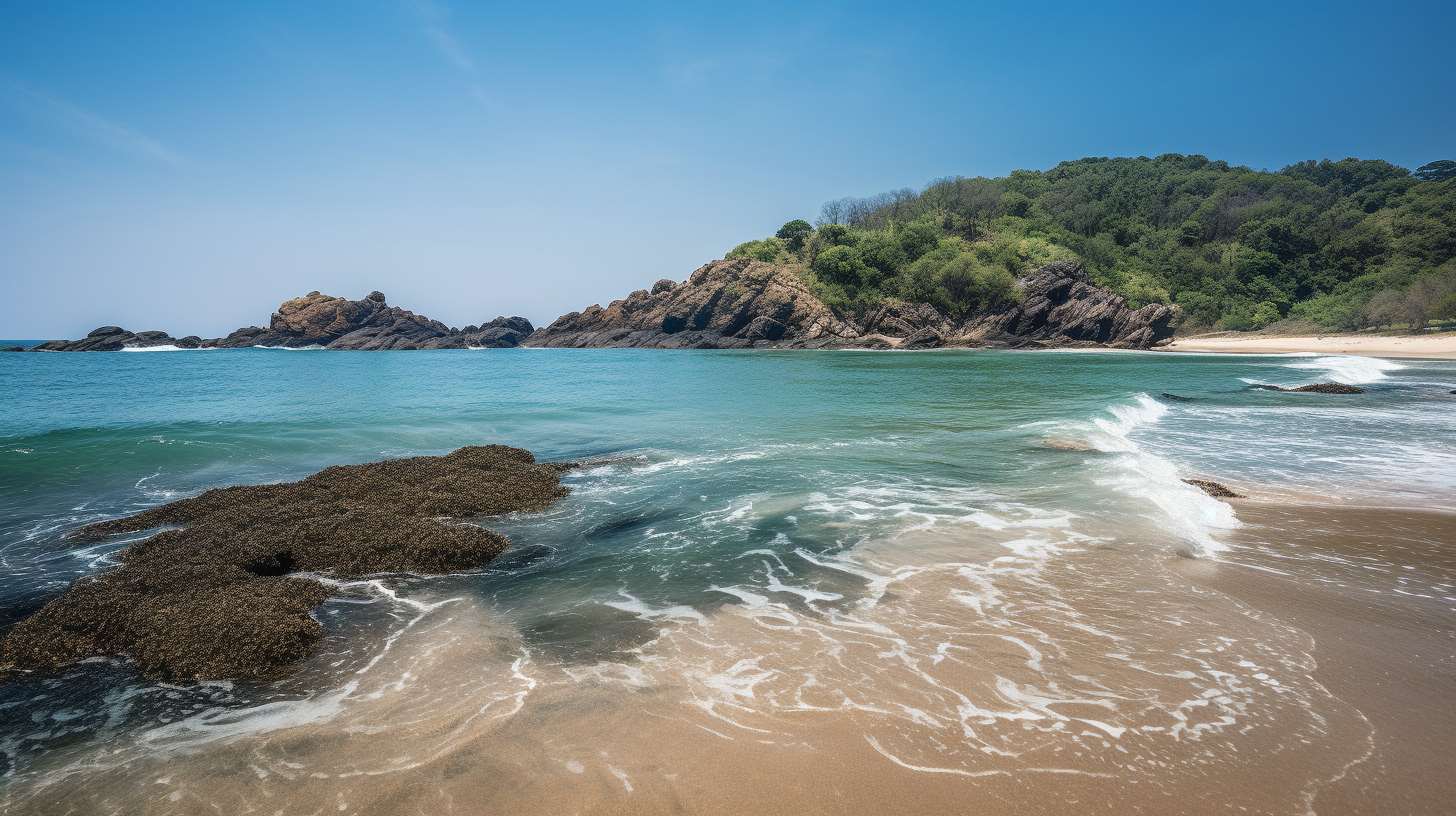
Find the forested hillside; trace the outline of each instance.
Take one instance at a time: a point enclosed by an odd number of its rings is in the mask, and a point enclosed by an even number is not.
[[[1153,158],[1091,158],[1065,162],[1047,171],[1017,171],[1004,178],[950,178],[933,182],[921,192],[905,189],[862,199],[842,199],[825,204],[816,228],[801,219],[788,223],[773,237],[744,243],[730,252],[797,266],[828,302],[853,309],[891,298],[930,302],[951,313],[964,313],[1017,298],[1015,276],[1028,266],[1070,256],[1080,259],[1096,279],[1137,303],[1168,302],[1182,305],[1189,329],[1257,329],[1288,319],[1304,319],[1329,328],[1425,327],[1429,321],[1456,319],[1456,161],[1433,162],[1413,172],[1380,160],[1305,161],[1270,173],[1197,157],[1171,154]]]

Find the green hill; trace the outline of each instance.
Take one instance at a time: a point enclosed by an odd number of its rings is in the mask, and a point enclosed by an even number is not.
[[[1026,266],[1071,256],[1081,259],[1095,279],[1137,303],[1170,302],[1183,306],[1188,329],[1257,329],[1293,317],[1334,329],[1427,325],[1427,321],[1456,319],[1456,161],[1433,162],[1413,172],[1380,160],[1306,161],[1269,173],[1199,157],[1171,154],[1152,158],[1089,158],[1062,163],[1047,171],[1016,171],[1004,178],[946,178],[918,192],[906,189],[861,199],[842,199],[825,204],[817,230],[804,221],[789,222],[774,237],[743,243],[729,254],[795,265],[829,303],[848,308],[868,306],[887,298],[932,302],[950,312],[963,312],[1017,297],[1014,277]]]

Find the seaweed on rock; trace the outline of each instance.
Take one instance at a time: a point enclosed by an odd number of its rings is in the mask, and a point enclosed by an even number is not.
[[[94,656],[128,656],[148,677],[257,679],[275,676],[310,653],[323,631],[309,612],[330,594],[323,583],[300,573],[319,573],[344,578],[387,572],[443,573],[479,567],[497,556],[509,544],[503,536],[458,519],[544,509],[567,493],[558,478],[568,465],[538,463],[527,450],[497,445],[462,448],[443,456],[425,456],[327,468],[296,483],[219,488],[134,515],[90,525],[76,534],[86,538],[170,527],[122,551],[120,567],[80,581],[12,628],[0,644],[0,670],[46,670]]]

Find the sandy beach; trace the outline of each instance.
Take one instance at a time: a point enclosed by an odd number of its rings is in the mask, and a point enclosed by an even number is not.
[[[1164,349],[1176,352],[1218,352],[1259,354],[1309,352],[1323,354],[1346,354],[1385,357],[1443,359],[1456,359],[1456,331],[1416,336],[1398,335],[1362,335],[1340,334],[1285,336],[1228,333],[1177,338]]]

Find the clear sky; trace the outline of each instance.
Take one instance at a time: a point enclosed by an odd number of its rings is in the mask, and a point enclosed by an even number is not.
[[[499,4],[410,0],[210,3],[0,1],[0,338],[75,337],[102,323],[209,336],[265,321],[279,300],[315,289],[356,298],[379,288],[395,303],[458,326],[512,313],[540,322],[692,269],[794,217],[812,218],[824,200],[912,186],[946,175],[997,175],[1085,156],[1196,153],[1265,169],[1308,158],[1382,158],[1410,167],[1456,154],[1456,14],[1451,3],[1099,3],[639,4]]]

